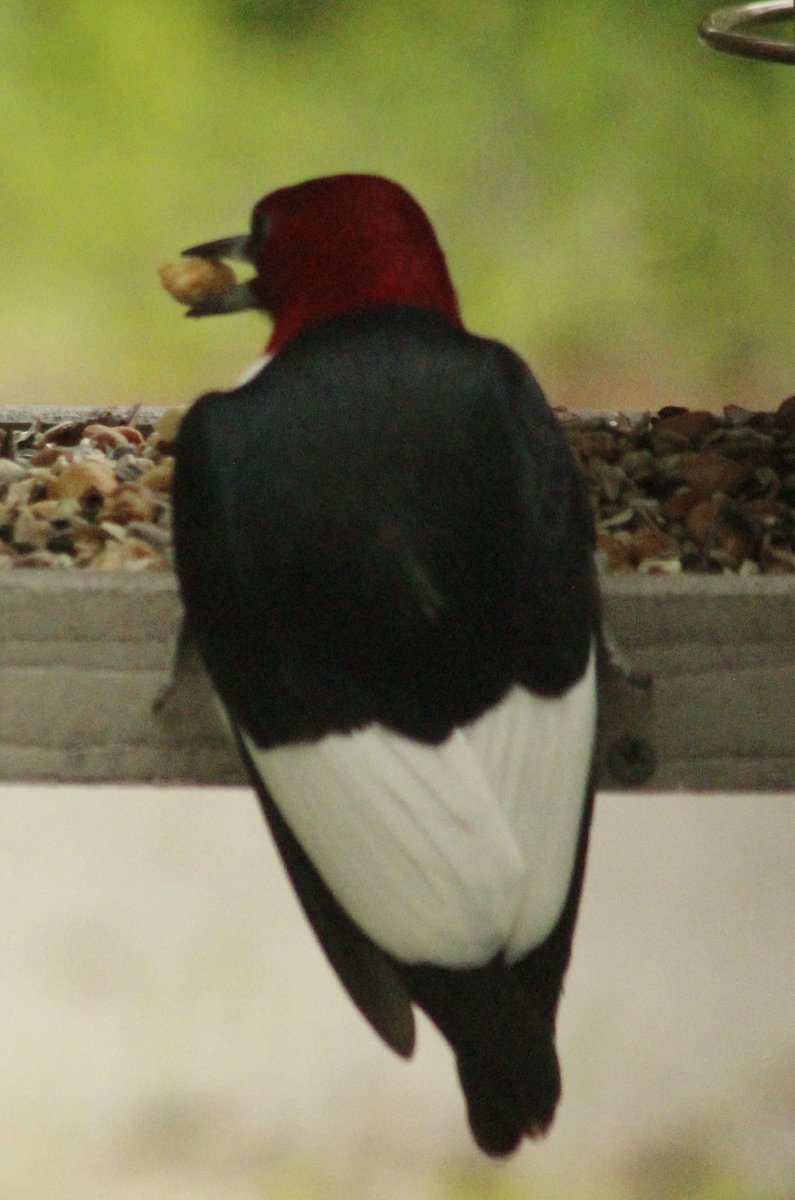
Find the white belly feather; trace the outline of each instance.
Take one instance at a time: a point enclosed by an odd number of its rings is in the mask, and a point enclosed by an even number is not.
[[[381,726],[262,751],[244,734],[245,746],[279,810],[342,907],[376,943],[402,961],[458,967],[481,965],[501,950],[513,962],[546,939],[560,915],[568,890],[587,785],[595,723],[595,654],[584,677],[560,699],[543,699],[516,685],[498,705],[436,747],[417,743]]]

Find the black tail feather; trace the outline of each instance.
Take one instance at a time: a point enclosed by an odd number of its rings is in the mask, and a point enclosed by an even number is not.
[[[546,1133],[552,1121],[561,1092],[560,1072],[553,1041],[547,1037],[538,1043],[515,1047],[515,1056],[499,1061],[491,1057],[480,1048],[465,1048],[457,1053],[458,1074],[466,1100],[469,1123],[475,1141],[484,1152],[493,1156],[503,1156],[514,1152],[524,1136],[537,1137]]]
[[[514,1151],[524,1136],[538,1137],[549,1128],[562,1090],[552,1024],[540,1015],[531,998],[502,960],[498,959],[482,968],[459,970],[424,967],[409,968],[407,973],[413,998],[425,1010],[450,1043],[456,1055],[459,1076],[466,1100],[470,1125],[477,1144],[486,1153],[497,1157]]]

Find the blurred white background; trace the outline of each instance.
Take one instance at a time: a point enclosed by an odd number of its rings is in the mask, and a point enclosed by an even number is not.
[[[471,1147],[450,1055],[430,1027],[423,1024],[416,1059],[407,1066],[382,1047],[344,997],[299,913],[251,794],[243,790],[4,787],[0,792],[0,1197],[45,1200],[253,1200],[258,1197],[492,1197],[702,1196],[723,1180],[731,1191],[707,1194],[789,1197],[795,1175],[795,799],[791,796],[602,796],[598,805],[585,896],[559,1028],[566,1094],[551,1136],[494,1167]]]

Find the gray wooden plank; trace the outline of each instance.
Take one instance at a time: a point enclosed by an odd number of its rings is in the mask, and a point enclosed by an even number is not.
[[[135,572],[114,571],[25,569],[4,571],[0,578],[0,641],[73,642],[77,643],[163,641],[173,638],[179,625],[180,613],[174,577],[169,571]]]
[[[608,616],[627,648],[658,643],[673,644],[683,642],[730,646],[772,643],[779,646],[795,646],[795,577],[786,575],[760,575],[756,576],[685,574],[675,576],[622,574],[604,576],[603,586]]]
[[[12,571],[0,577],[0,779],[224,783],[240,781],[242,777],[201,675],[193,679],[191,711],[157,716],[152,708],[167,679],[181,609],[171,573]],[[604,581],[605,610],[610,625],[635,664],[656,674],[653,733],[660,769],[646,788],[795,789],[795,579],[785,577],[687,576],[608,576]]]
[[[639,794],[643,792],[657,792],[668,793],[697,791],[703,793],[788,793],[795,790],[795,756],[741,758],[735,755],[725,754],[712,758],[675,758],[669,755],[662,760],[652,783],[636,790]]]
[[[163,672],[163,639],[118,641],[114,640],[70,641],[45,639],[41,640],[12,640],[0,641],[0,668],[67,666],[81,669],[102,668],[110,670],[152,670]]]
[[[125,742],[66,746],[19,745],[11,743],[0,743],[0,780],[13,782],[62,783],[148,783],[160,785],[245,785],[244,774],[229,744],[223,741],[211,742],[194,740],[189,742],[158,745],[150,743],[129,744]]]

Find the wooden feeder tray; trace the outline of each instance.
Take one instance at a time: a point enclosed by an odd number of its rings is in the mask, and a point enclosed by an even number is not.
[[[182,612],[172,571],[30,570],[0,571],[0,781],[25,781],[237,784],[245,781],[202,670],[195,666],[188,710],[155,712],[156,703],[169,679]],[[602,786],[670,790],[682,789],[770,791],[795,788],[795,575],[607,573],[602,579],[606,621],[632,666],[654,677],[650,737],[657,755],[657,772],[642,784],[601,771]],[[0,411],[0,425],[40,418],[46,425],[64,418],[58,409]]]

